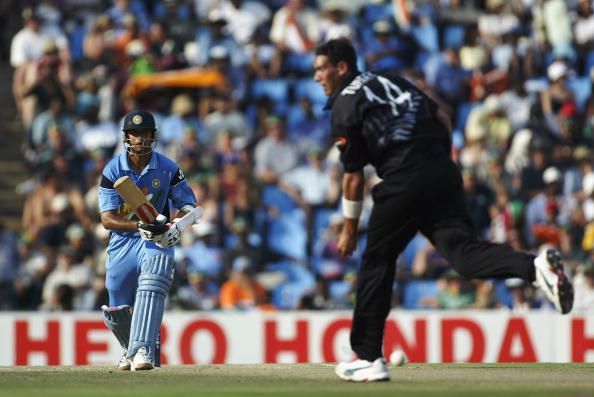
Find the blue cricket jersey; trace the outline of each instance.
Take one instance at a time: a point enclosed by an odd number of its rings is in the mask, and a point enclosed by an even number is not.
[[[141,173],[137,174],[129,165],[127,151],[113,158],[104,168],[99,190],[99,201],[100,213],[115,210],[118,214],[122,214],[129,219],[135,219],[136,215],[132,212],[130,207],[125,204],[113,186],[116,180],[123,176],[129,176],[141,190],[156,209],[169,218],[169,199],[174,208],[179,209],[186,205],[196,206],[196,199],[183,173],[175,163],[163,155],[153,151],[149,163]],[[139,233],[111,231],[110,245],[114,242],[114,238],[131,237],[138,237]]]

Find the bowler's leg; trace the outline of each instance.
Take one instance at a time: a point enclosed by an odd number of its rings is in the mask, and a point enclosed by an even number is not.
[[[412,194],[404,193],[375,203],[369,223],[367,245],[357,277],[356,296],[356,302],[350,339],[352,348],[359,358],[372,362],[383,355],[382,350],[385,322],[390,310],[396,263],[396,258],[417,231],[417,225],[414,215]]]

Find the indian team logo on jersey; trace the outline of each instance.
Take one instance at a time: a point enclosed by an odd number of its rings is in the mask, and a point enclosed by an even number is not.
[[[154,179],[152,182],[152,187],[156,189],[159,188],[160,184],[160,180],[158,179]]]

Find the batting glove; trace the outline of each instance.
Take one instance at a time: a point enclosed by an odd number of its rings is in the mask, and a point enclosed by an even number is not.
[[[176,222],[179,218],[176,218],[172,223],[168,224],[169,228],[166,232],[162,234],[159,238],[154,241],[156,245],[162,248],[169,248],[177,244],[181,239],[181,230],[179,226]]]
[[[138,221],[138,228],[140,235],[143,240],[150,241],[156,241],[160,239],[164,233],[168,231],[171,225],[166,223],[167,218],[163,216],[161,219],[161,215],[158,219],[158,221],[152,224],[145,223],[142,221]]]

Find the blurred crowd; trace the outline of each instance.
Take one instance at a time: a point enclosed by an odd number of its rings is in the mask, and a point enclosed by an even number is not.
[[[171,309],[234,310],[346,309],[353,306],[357,264],[365,244],[365,230],[371,202],[366,202],[357,254],[345,259],[337,255],[336,244],[342,221],[339,208],[341,167],[330,134],[324,94],[312,79],[313,48],[329,38],[349,37],[358,49],[360,70],[397,71],[420,87],[450,115],[455,125],[452,154],[461,167],[469,212],[478,231],[486,239],[536,253],[551,244],[561,249],[576,288],[575,312],[594,311],[594,51],[594,12],[591,0],[429,0],[425,1],[267,0],[22,0],[22,27],[11,40],[10,61],[13,68],[13,95],[23,125],[24,153],[32,177],[17,187],[24,200],[22,231],[18,236],[0,225],[0,310],[96,310],[107,301],[104,279],[109,234],[98,221],[97,189],[103,166],[122,149],[120,119],[127,112],[138,107],[153,111],[159,128],[159,150],[178,162],[206,213],[198,226],[186,232],[176,252],[176,277],[167,302]],[[520,280],[462,280],[423,236],[416,236],[399,258],[393,306],[408,309],[551,309],[536,290]],[[367,189],[379,180],[368,170]],[[211,84],[207,72],[222,77]]]

